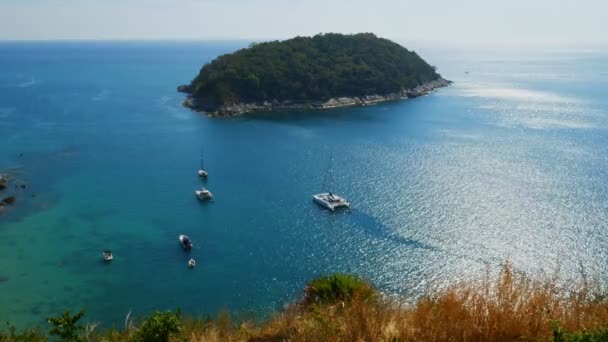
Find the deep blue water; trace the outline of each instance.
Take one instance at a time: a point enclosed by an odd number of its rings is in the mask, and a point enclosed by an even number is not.
[[[388,294],[418,295],[430,287],[483,276],[485,268],[509,259],[517,268],[534,274],[553,273],[558,267],[563,278],[576,277],[582,269],[603,283],[608,283],[608,116],[608,52],[604,50],[550,51],[466,51],[426,48],[418,52],[455,84],[423,98],[368,107],[312,112],[280,112],[228,119],[211,119],[181,107],[183,96],[174,89],[192,79],[204,62],[247,43],[107,43],[0,43],[0,170],[28,188],[3,192],[17,194],[18,203],[0,216],[0,321],[10,320],[20,325],[43,324],[44,318],[67,309],[86,308],[88,320],[120,325],[131,309],[135,318],[155,309],[181,308],[187,314],[215,314],[222,309],[265,314],[296,298],[310,277],[336,271],[355,272],[368,278]],[[334,155],[331,190],[350,199],[354,212],[328,214],[312,204],[311,195],[321,191],[331,149]],[[199,204],[192,192],[201,184],[196,174],[202,149],[210,175],[207,186],[217,197],[213,203]],[[180,233],[189,234],[197,247],[189,254],[199,261],[195,270],[186,269],[187,257],[176,239]],[[101,250],[111,248],[116,258],[109,266],[100,261]]]

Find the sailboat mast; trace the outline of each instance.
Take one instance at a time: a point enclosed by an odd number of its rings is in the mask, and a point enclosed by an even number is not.
[[[333,159],[333,150],[330,150],[330,154],[329,159],[328,166],[325,174],[323,187],[324,187],[323,191],[329,191],[329,188],[331,184],[331,175]]]
[[[203,170],[204,170],[204,157],[203,148],[201,148],[200,165],[200,169]]]

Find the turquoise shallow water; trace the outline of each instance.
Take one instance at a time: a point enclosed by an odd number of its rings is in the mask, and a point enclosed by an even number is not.
[[[564,278],[577,276],[581,268],[604,283],[608,281],[608,117],[608,52],[601,50],[557,51],[467,51],[424,49],[419,52],[456,84],[423,98],[368,107],[315,112],[284,112],[229,119],[210,119],[180,107],[183,96],[174,89],[192,78],[203,63],[247,43],[4,43],[0,44],[0,168],[28,187],[17,191],[18,204],[0,217],[0,321],[10,320],[20,325],[43,323],[44,318],[67,309],[86,308],[88,319],[119,326],[130,309],[136,318],[154,309],[180,308],[188,314],[213,314],[224,308],[241,312],[267,313],[296,298],[308,278],[333,271],[355,272],[368,278],[388,294],[418,295],[430,287],[483,275],[486,267],[508,259],[521,271],[551,273],[558,267]],[[353,213],[327,214],[311,203],[311,194],[321,191],[331,148],[334,156],[332,189],[353,202]],[[196,173],[202,148],[210,175],[207,186],[216,195],[215,203],[199,204],[192,193],[201,184]],[[194,271],[186,269],[187,257],[176,240],[180,233],[189,234],[197,247],[190,253],[199,263]],[[115,252],[115,260],[108,266],[100,261],[100,252],[107,247]]]

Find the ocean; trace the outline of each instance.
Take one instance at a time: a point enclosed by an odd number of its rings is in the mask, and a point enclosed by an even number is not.
[[[0,215],[0,321],[9,321],[20,327],[45,324],[46,318],[68,310],[86,309],[85,320],[121,327],[128,312],[136,319],[154,310],[180,309],[185,315],[214,315],[224,309],[238,314],[262,317],[298,299],[308,279],[333,272],[353,272],[369,280],[385,294],[413,298],[435,288],[459,281],[473,281],[506,261],[535,278],[559,273],[564,280],[585,275],[607,285],[608,281],[608,57],[607,49],[476,50],[424,47],[416,51],[455,84],[424,97],[374,106],[307,112],[277,112],[214,120],[180,106],[184,98],[175,88],[192,80],[203,64],[224,53],[247,46],[248,42],[0,42],[0,172],[25,189],[9,187],[0,196],[17,195],[17,202]],[[326,212],[314,204],[310,196],[328,189],[352,202],[352,212]],[[205,184],[215,195],[213,203],[199,203],[193,193],[202,184],[197,174],[201,153],[210,176]],[[187,254],[178,243],[178,234],[189,234],[196,247]],[[113,250],[114,261],[106,265],[100,257],[104,248]],[[198,261],[194,271],[185,266],[190,256]]]

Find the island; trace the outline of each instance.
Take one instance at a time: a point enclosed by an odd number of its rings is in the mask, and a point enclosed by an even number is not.
[[[318,109],[375,104],[380,102],[411,98],[424,95],[437,88],[451,84],[436,72],[436,68],[430,65],[417,54],[388,39],[380,38],[371,33],[364,33],[348,35],[329,33],[306,37],[298,37],[287,40],[256,43],[230,54],[222,55],[204,66],[190,84],[178,87],[178,91],[189,94],[184,103],[186,107],[215,116],[228,116],[260,111],[268,111],[278,109]]]

